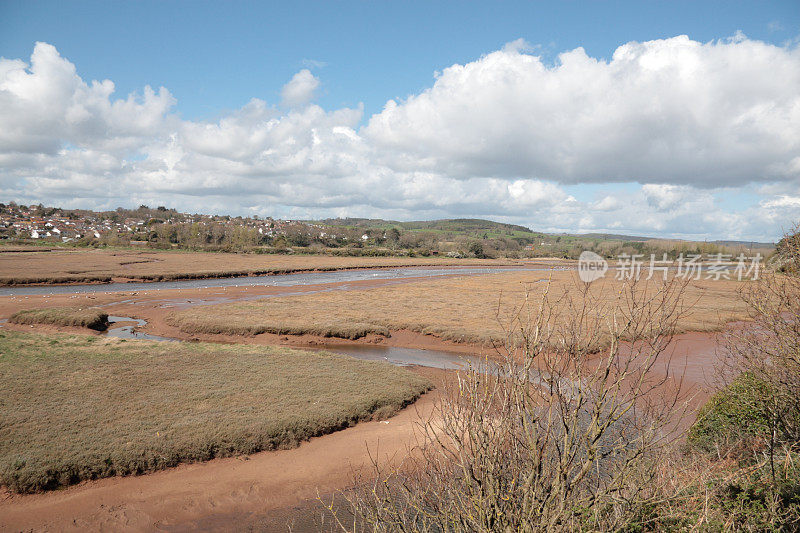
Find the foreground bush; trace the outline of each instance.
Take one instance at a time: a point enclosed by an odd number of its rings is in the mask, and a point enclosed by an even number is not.
[[[800,241],[796,232],[781,241],[775,271],[766,271],[760,280],[746,286],[740,295],[747,306],[749,322],[746,326],[732,329],[725,337],[722,351],[725,356],[722,375],[729,383],[714,394],[700,412],[688,435],[689,448],[683,460],[689,464],[692,475],[683,475],[685,489],[674,485],[671,494],[679,496],[680,506],[674,506],[690,524],[712,530],[800,531],[800,278],[792,265],[800,264]],[[658,514],[665,515],[667,510],[660,507]]]
[[[335,431],[374,416],[386,417],[406,405],[431,387],[424,378],[387,363],[363,361],[340,355],[277,348],[146,342],[73,335],[51,335],[5,332],[0,337],[0,481],[15,492],[36,492],[99,477],[144,473],[187,462],[296,446],[301,440]]]
[[[677,508],[686,524],[704,524],[710,530],[796,531],[800,526],[800,456],[797,442],[789,435],[779,431],[774,414],[776,393],[774,386],[752,372],[744,371],[727,386],[718,391],[699,412],[697,420],[688,432],[688,447],[682,459],[686,472],[682,474],[683,487],[673,486],[673,499],[684,499]],[[659,509],[659,516],[666,514],[666,509]]]
[[[689,444],[700,449],[711,450],[719,446],[731,446],[746,438],[763,438],[770,435],[771,429],[767,402],[771,394],[771,385],[749,372],[744,372],[735,378],[731,384],[714,394],[699,412],[697,421],[690,429],[688,436]]]
[[[507,331],[507,342],[499,351],[500,362],[468,369],[444,387],[434,417],[423,423],[419,452],[400,464],[385,468],[377,466],[374,478],[360,480],[362,489],[343,495],[348,504],[342,513],[330,505],[328,516],[344,531],[487,532],[605,530],[646,530],[653,524],[646,510],[660,504],[663,495],[646,489],[652,486],[658,461],[672,438],[667,424],[681,409],[680,396],[668,374],[659,370],[682,313],[683,284],[672,282],[650,288],[627,286],[611,301],[605,300],[599,285],[551,295],[547,288],[541,296],[522,306]],[[611,338],[601,353],[596,355],[597,338]],[[587,318],[597,312],[608,319],[601,322]]]
[[[61,326],[71,326],[84,327],[102,332],[108,328],[108,314],[97,308],[52,307],[19,311],[10,317],[9,322],[19,324],[43,324]]]

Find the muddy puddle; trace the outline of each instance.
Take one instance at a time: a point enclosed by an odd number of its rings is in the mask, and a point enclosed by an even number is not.
[[[177,342],[180,340],[146,333],[136,328],[144,327],[147,323],[145,320],[128,317],[109,315],[108,319],[110,324],[108,329],[103,335],[114,338],[173,342]],[[126,324],[130,322],[134,322],[134,324]]]

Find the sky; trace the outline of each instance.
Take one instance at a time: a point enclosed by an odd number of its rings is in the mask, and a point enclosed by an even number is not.
[[[606,232],[698,239],[777,240],[800,216],[800,1],[650,2],[49,2],[0,0],[0,200],[97,209],[161,204],[184,211],[299,218],[350,216],[406,220],[477,217],[522,224],[539,231]]]

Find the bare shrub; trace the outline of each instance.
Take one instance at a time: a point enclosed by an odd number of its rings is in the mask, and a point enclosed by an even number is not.
[[[800,279],[796,267],[800,262],[800,236],[797,226],[793,233],[787,235],[781,242],[774,268],[763,273],[760,279],[747,284],[740,294],[747,307],[749,321],[745,324],[726,333],[723,344],[724,359],[721,371],[725,384],[701,411],[698,420],[689,432],[689,443],[700,449],[712,452],[717,458],[733,461],[739,466],[730,473],[737,480],[719,483],[724,492],[719,500],[730,508],[746,505],[748,509],[746,526],[796,530],[800,525],[800,379]]]
[[[589,529],[616,529],[636,524],[647,529],[650,516],[642,510],[664,498],[663,492],[652,489],[661,453],[677,434],[674,427],[683,407],[680,382],[670,377],[667,350],[682,314],[685,284],[674,281],[655,284],[625,284],[611,302],[586,285],[556,295],[545,289],[540,298],[524,301],[506,327],[506,342],[497,348],[497,357],[476,368],[470,368],[446,384],[434,415],[420,424],[419,447],[405,461],[388,470],[377,466],[374,479],[358,481],[364,489],[347,494],[348,507],[343,514],[330,505],[332,519],[342,530],[365,531],[525,531]]]
[[[793,233],[788,234],[781,242],[782,265],[784,272],[777,270],[766,271],[758,282],[749,284],[742,292],[752,326],[732,332],[726,339],[726,351],[729,357],[728,362],[735,373],[747,373],[763,387],[763,400],[750,407],[763,413],[768,424],[771,446],[779,443],[796,447],[800,442],[800,356],[800,277],[795,269],[785,267],[800,264],[800,227],[796,227]]]

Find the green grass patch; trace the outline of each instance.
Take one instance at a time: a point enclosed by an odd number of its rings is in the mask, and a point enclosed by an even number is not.
[[[43,324],[61,326],[71,326],[84,327],[102,332],[108,328],[108,314],[97,308],[56,307],[40,308],[20,311],[12,315],[8,322],[25,325],[34,324]]]
[[[119,340],[67,334],[46,335],[6,331],[0,334],[0,447],[0,481],[15,492],[32,492],[51,489],[88,479],[149,472],[188,462],[295,446],[307,438],[335,431],[375,416],[388,416],[416,399],[431,386],[424,378],[386,363],[362,361],[340,355],[270,347],[234,346],[200,343],[185,344]]]
[[[699,411],[697,421],[689,430],[688,441],[690,445],[703,449],[713,449],[715,444],[735,441],[744,437],[763,437],[770,434],[769,416],[765,402],[770,395],[769,384],[759,379],[751,373],[745,372],[736,377],[730,385],[714,394]]]

